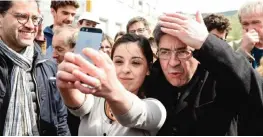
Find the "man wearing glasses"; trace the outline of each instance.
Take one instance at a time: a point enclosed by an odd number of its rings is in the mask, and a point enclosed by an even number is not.
[[[7,136],[21,136],[54,135],[52,136],[61,135],[70,135],[67,123],[67,110],[61,98],[55,83],[54,78],[56,74],[56,65],[52,62],[47,60],[42,57],[41,52],[34,43],[34,38],[36,37],[38,26],[42,22],[42,18],[38,12],[39,6],[36,0],[29,0],[27,1],[0,1],[0,32],[1,36],[0,45],[0,69],[1,73],[0,80],[0,135]]]
[[[137,16],[139,17],[135,17],[131,19],[130,19],[126,27],[127,34],[128,33],[132,33],[138,35],[142,35],[146,37],[146,38],[150,38],[151,34],[151,31],[149,27],[149,24],[145,18],[141,17]]]
[[[153,60],[155,61],[156,59],[156,51],[155,53],[156,49],[155,42],[153,38],[152,36],[151,38],[151,32],[148,21],[144,18],[139,16],[136,17],[135,17],[129,20],[127,25],[126,28],[127,33],[130,33],[138,35],[142,35],[146,37],[146,38],[150,40],[149,41],[151,44],[151,46],[154,56]]]
[[[263,135],[262,127],[263,119],[263,101],[262,96],[263,92],[262,79],[258,72],[257,74],[249,63],[241,54],[237,54],[226,42],[219,39],[215,36],[209,33],[202,18],[201,14],[197,11],[195,20],[189,16],[179,13],[167,13],[159,17],[159,24],[154,31],[154,37],[157,43],[158,49],[158,59],[153,65],[150,77],[146,81],[145,85],[146,96],[158,99],[165,107],[167,111],[167,118],[163,126],[158,133],[158,135],[182,136],[205,135],[215,135],[219,136],[226,135]]]

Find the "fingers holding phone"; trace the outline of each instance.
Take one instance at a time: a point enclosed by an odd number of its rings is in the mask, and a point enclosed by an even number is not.
[[[97,51],[93,49],[89,48],[86,48],[83,53],[92,60],[93,64],[86,60],[81,56],[76,56],[77,65],[78,64],[83,64],[79,66],[81,70],[75,70],[74,69],[73,74],[78,80],[74,83],[77,88],[77,89],[86,94],[92,94],[96,96],[105,98],[108,100],[114,100],[114,98],[118,98],[118,97],[123,90],[126,90],[120,82],[117,77],[115,67],[113,63],[107,54],[102,52],[103,51]],[[95,66],[94,64],[99,64]]]
[[[76,65],[75,64],[75,55],[73,53],[69,52],[67,53],[66,53],[64,57],[64,61],[58,65],[57,77],[56,78],[57,87],[61,89],[70,89],[74,88],[73,83],[77,80],[75,76],[73,75],[72,74],[73,70],[79,69],[81,68]]]

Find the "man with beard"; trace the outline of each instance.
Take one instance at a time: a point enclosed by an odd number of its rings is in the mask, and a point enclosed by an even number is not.
[[[77,1],[75,0],[68,0],[62,1],[56,0],[52,0],[51,3],[51,12],[53,16],[54,22],[54,24],[45,28],[44,31],[44,33],[47,45],[46,48],[47,48],[46,52],[46,56],[50,58],[52,58],[53,49],[52,47],[53,29],[54,27],[58,26],[62,26],[65,24],[70,25],[68,24],[72,24],[73,21],[76,14],[76,12],[79,7],[79,5]]]

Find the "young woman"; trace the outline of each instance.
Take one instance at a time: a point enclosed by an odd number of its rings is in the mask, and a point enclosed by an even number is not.
[[[107,135],[111,136],[120,135],[122,136],[127,135],[131,136],[140,135],[155,135],[162,126],[166,118],[166,111],[163,105],[156,99],[144,99],[143,93],[143,85],[145,77],[149,74],[149,69],[152,63],[153,56],[150,44],[146,38],[132,34],[127,34],[117,40],[112,49],[112,59],[106,54],[102,52],[98,52],[91,49],[84,49],[83,53],[91,59],[95,65],[91,64],[82,57],[71,53],[66,53],[64,60],[58,67],[57,82],[57,86],[60,88],[61,94],[65,103],[73,114],[81,117],[81,123],[79,129],[79,135]]]

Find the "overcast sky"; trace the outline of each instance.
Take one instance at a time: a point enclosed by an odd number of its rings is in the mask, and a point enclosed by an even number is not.
[[[158,9],[162,12],[171,12],[180,11],[188,13],[194,13],[198,10],[202,12],[202,13],[213,12],[219,12],[233,10],[238,10],[241,5],[245,2],[251,0],[159,0],[158,3]]]

